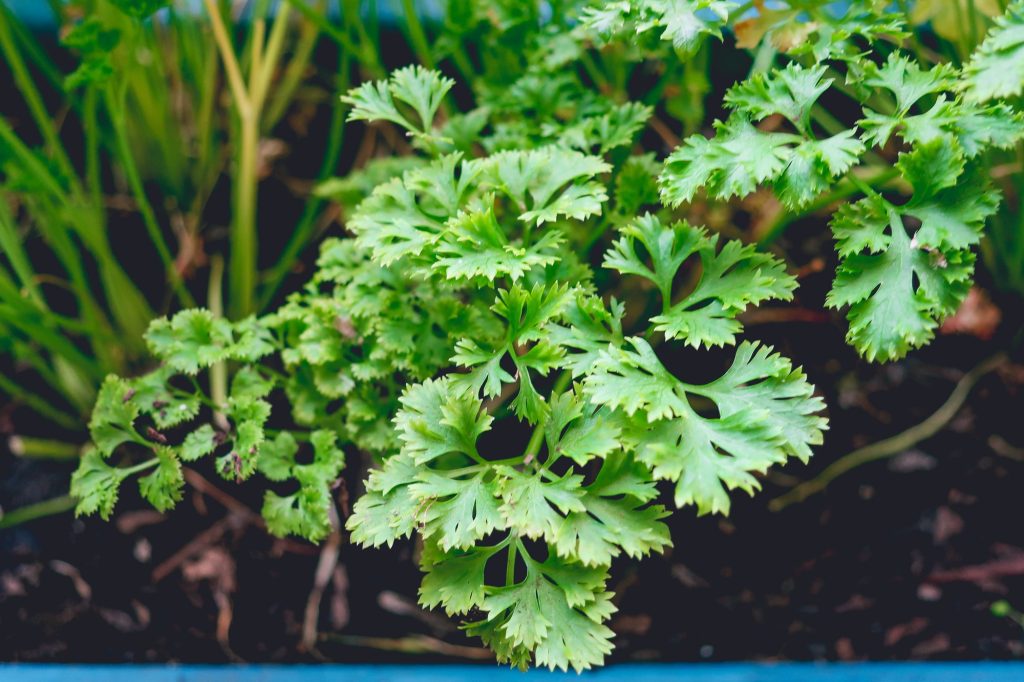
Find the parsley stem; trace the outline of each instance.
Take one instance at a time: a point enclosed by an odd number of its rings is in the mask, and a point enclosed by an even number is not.
[[[546,420],[542,420],[535,425],[534,430],[522,456],[523,462],[535,456],[539,453],[540,447],[544,434],[544,428],[546,425]],[[558,393],[562,392],[569,383],[572,377],[570,372],[566,370],[559,375],[551,391],[552,395]],[[549,458],[555,453],[549,453]]]
[[[221,360],[215,363],[210,369],[210,386],[212,402],[218,407],[213,418],[222,429],[227,429],[227,420],[221,411],[227,404],[227,367],[225,361]],[[210,311],[214,318],[223,318],[223,305],[222,288],[224,269],[224,261],[222,256],[217,254],[211,257],[211,267],[208,291],[208,303],[210,307]]]
[[[65,495],[14,509],[0,515],[0,529],[10,528],[33,520],[69,511],[75,506],[77,500],[69,495]]]
[[[515,567],[515,563],[517,558],[519,542],[518,537],[510,533],[509,538],[512,540],[509,545],[507,556],[505,582],[506,586],[514,585]]]
[[[848,174],[846,183],[841,185],[834,191],[823,195],[799,212],[781,212],[772,224],[764,230],[758,242],[763,249],[774,242],[784,233],[786,228],[795,221],[824,209],[839,201],[847,198],[859,192],[863,192],[865,188],[871,188],[885,185],[900,175],[899,170],[894,167],[890,167],[865,180],[861,180],[852,173]]]
[[[159,463],[159,459],[155,457],[153,458],[132,466],[120,469],[119,473],[126,477],[146,470],[155,466]]]

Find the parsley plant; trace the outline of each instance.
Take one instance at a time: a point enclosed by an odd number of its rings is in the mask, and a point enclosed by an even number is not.
[[[907,17],[884,2],[788,2],[759,11],[719,0],[642,0],[558,5],[556,15],[449,19],[451,38],[474,34],[482,46],[485,76],[473,85],[477,107],[452,114],[454,80],[420,66],[405,67],[346,94],[351,119],[403,129],[413,154],[372,161],[361,171],[320,188],[346,206],[349,237],[325,242],[313,280],[272,315],[233,322],[193,309],[154,323],[145,338],[161,366],[138,379],[107,378],[90,424],[96,447],[83,461],[72,482],[81,512],[110,516],[120,484],[138,472],[140,493],[160,510],[181,499],[182,463],[212,456],[224,478],[269,480],[262,512],[271,531],[319,540],[331,531],[332,485],[345,463],[342,447],[379,456],[345,525],[356,545],[377,547],[419,536],[422,604],[458,617],[506,663],[581,670],[601,663],[611,650],[609,568],[620,554],[636,559],[671,546],[657,482],[668,481],[675,506],[726,515],[733,489],[754,493],[762,472],[793,457],[806,462],[826,429],[822,403],[800,369],[768,346],[739,340],[747,307],[791,297],[798,283],[779,258],[686,221],[684,208],[696,199],[728,200],[768,189],[786,209],[829,208],[840,263],[827,304],[847,311],[850,341],[867,359],[894,359],[925,343],[965,297],[985,221],[999,206],[985,159],[1024,136],[1024,121],[1012,102],[1024,81],[1024,3],[1015,2],[964,68],[929,62],[902,48]],[[663,160],[643,151],[642,132],[658,101],[623,101],[594,89],[593,53],[614,52],[629,66],[663,59],[667,70],[684,63],[730,26],[742,45],[784,53],[774,63],[729,89],[712,137],[693,133]],[[682,381],[661,361],[674,348],[734,348],[729,369],[705,382]],[[205,393],[204,372],[235,367],[229,391],[220,401]],[[847,125],[821,105],[844,99],[861,113]],[[291,415],[271,415],[274,393],[288,397]],[[614,294],[626,282],[650,295],[618,299]],[[519,431],[526,446],[509,452],[507,434]],[[288,496],[277,492],[285,479],[298,484]]]

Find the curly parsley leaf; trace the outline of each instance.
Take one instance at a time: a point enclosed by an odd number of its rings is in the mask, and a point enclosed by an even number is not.
[[[107,464],[98,450],[90,450],[83,455],[81,462],[72,476],[70,494],[76,501],[76,515],[87,515],[98,513],[105,520],[109,519],[117,502],[120,484],[127,475],[124,470]]]
[[[451,80],[434,71],[416,65],[395,70],[387,80],[365,82],[342,97],[343,102],[353,107],[347,119],[370,121],[385,120],[405,128],[411,135],[421,138],[431,138],[435,118],[445,96],[455,83]]]
[[[841,260],[827,303],[834,308],[849,306],[847,317],[850,323],[848,339],[867,359],[889,360],[898,358],[929,341],[941,320],[954,312],[968,291],[975,258],[969,249],[981,240],[981,228],[998,205],[998,196],[975,169],[964,170],[964,161],[940,139],[901,156],[899,166],[915,190],[911,200],[899,207],[876,195],[840,208],[831,222]],[[908,233],[908,225],[920,225],[913,234]]]
[[[293,436],[280,435],[265,455],[267,462],[261,462],[261,470],[273,480],[290,477],[295,479],[300,486],[298,491],[288,496],[281,496],[272,491],[266,491],[262,512],[269,531],[278,536],[293,534],[315,541],[325,538],[331,531],[332,486],[344,466],[345,460],[343,452],[337,445],[335,433],[321,429],[309,435],[314,457],[311,462],[303,464],[294,459],[298,449]]]
[[[173,508],[182,498],[183,494],[184,480],[180,461],[169,448],[159,446],[156,450],[157,458],[157,465],[151,473],[139,479],[139,487],[141,495],[158,511],[163,512]]]
[[[1017,96],[1024,88],[1024,1],[1016,0],[1008,6],[1005,14],[997,19],[995,25],[964,67],[959,88],[969,102],[980,103]]]
[[[820,443],[825,422],[817,413],[823,408],[821,400],[812,396],[812,388],[799,370],[794,370],[788,360],[763,347],[747,343],[740,344],[732,367],[721,378],[704,385],[683,383],[666,370],[645,340],[630,336],[627,347],[607,350],[583,385],[589,400],[633,416],[631,439],[639,460],[652,468],[655,477],[676,482],[676,505],[696,504],[700,513],[727,513],[730,505],[727,489],[741,488],[751,494],[759,485],[752,472],[760,472],[793,456],[804,459],[810,455],[809,445]],[[689,395],[711,399],[719,410],[717,418],[701,417],[690,404]]]
[[[572,666],[578,672],[599,664],[611,650],[612,631],[603,623],[615,610],[604,586],[607,576],[604,568],[586,568],[579,564],[566,563],[556,557],[550,557],[543,563],[526,558],[526,577],[519,583],[489,590],[483,601],[482,609],[486,619],[467,625],[468,632],[482,637],[497,653],[500,660],[521,663],[528,659],[531,651],[537,664],[565,670]]]
[[[471,280],[478,277],[491,281],[506,277],[513,282],[523,278],[531,269],[556,263],[559,258],[557,253],[562,237],[561,233],[555,231],[547,232],[536,242],[526,247],[511,243],[496,219],[492,207],[480,212],[465,212],[448,222],[437,247],[438,257],[433,266],[450,279]]]
[[[655,283],[661,293],[664,312],[651,320],[657,331],[664,332],[667,339],[680,338],[693,347],[732,344],[743,325],[735,318],[749,306],[771,298],[788,300],[796,286],[795,278],[786,274],[782,263],[770,255],[757,252],[753,246],[742,246],[738,241],[727,241],[719,251],[717,235],[709,237],[703,230],[682,221],[665,227],[655,215],[645,215],[621,231],[621,236],[605,256],[604,266],[625,273],[644,277]],[[672,285],[680,266],[694,255],[701,263],[700,278],[696,285],[677,302],[673,295]],[[649,267],[644,261],[639,246],[651,262]]]
[[[675,49],[684,54],[694,54],[707,37],[721,38],[721,32],[727,21],[730,13],[739,4],[725,0],[642,0],[638,2],[618,1],[596,4],[585,9],[581,17],[582,26],[606,40],[614,36],[629,32],[640,34],[654,31],[660,39],[671,43]]]

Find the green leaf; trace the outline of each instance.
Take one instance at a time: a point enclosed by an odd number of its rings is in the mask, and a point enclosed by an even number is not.
[[[152,321],[145,337],[151,351],[175,370],[192,375],[197,374],[200,369],[209,367],[230,357],[233,351],[232,327],[228,321],[213,316],[209,311],[201,309],[180,311],[169,321],[163,318]]]
[[[487,158],[488,181],[497,189],[515,201],[520,211],[519,220],[538,225],[564,217],[582,220],[599,213],[607,195],[604,184],[593,178],[611,170],[610,166],[600,158],[571,150],[554,147],[548,147],[530,152],[515,151],[499,153]]]
[[[65,77],[63,85],[65,91],[70,92],[89,85],[104,85],[113,75],[114,71],[111,55],[121,41],[121,32],[104,24],[105,23],[93,15],[74,25],[60,40],[63,45],[79,53],[82,60],[75,70]]]
[[[492,417],[482,410],[480,400],[474,396],[454,390],[447,379],[428,380],[408,387],[400,400],[402,406],[395,418],[395,425],[403,445],[401,451],[411,457],[416,464],[423,464],[450,453],[460,453],[472,459],[480,459],[475,446],[477,438],[491,427]]]
[[[846,130],[824,139],[816,139],[811,128],[810,113],[818,98],[833,81],[823,78],[825,66],[808,69],[792,63],[784,69],[777,69],[736,85],[726,94],[727,104],[736,111],[725,123],[715,122],[716,134],[710,141],[702,135],[692,135],[668,158],[659,181],[663,200],[673,206],[690,201],[700,189],[721,200],[749,194],[759,185],[771,182],[784,205],[792,209],[803,207],[830,187],[835,180],[855,164],[864,150],[864,144],[855,138],[853,130]],[[761,131],[751,123],[775,114],[785,115],[800,134]]]
[[[130,381],[131,389],[134,393],[132,401],[139,406],[140,413],[150,415],[157,429],[169,429],[194,419],[200,411],[200,400],[198,396],[175,389],[170,383],[170,379],[175,373],[171,368],[164,366],[154,371]]]
[[[172,508],[181,500],[183,495],[184,480],[180,462],[169,448],[161,447],[155,449],[158,463],[151,473],[139,479],[139,487],[141,495],[161,513]]]
[[[269,328],[260,320],[253,316],[249,316],[243,320],[234,324],[234,332],[237,336],[236,340],[230,351],[231,357],[242,362],[254,362],[273,353],[276,349],[273,336]]]
[[[256,470],[259,450],[265,438],[262,422],[257,420],[245,420],[237,424],[231,449],[227,454],[217,458],[216,465],[218,472],[223,478],[240,482],[251,477]]]
[[[309,435],[314,452],[313,460],[306,464],[298,464],[294,458],[298,449],[294,437],[284,432],[274,440],[261,448],[259,462],[260,470],[272,480],[283,480],[290,475],[298,481],[300,488],[296,493],[283,497],[269,490],[265,495],[262,512],[271,533],[281,536],[289,534],[298,535],[315,542],[327,536],[332,530],[331,511],[333,502],[330,489],[344,466],[344,453],[337,447],[336,434],[327,430],[318,430]]]
[[[510,342],[523,343],[540,339],[543,335],[543,329],[550,322],[555,321],[570,301],[570,292],[566,286],[557,284],[550,286],[537,284],[528,289],[518,285],[500,291],[492,310],[507,322],[507,338]]]
[[[959,133],[958,123],[962,114],[962,106],[957,102],[948,101],[945,94],[938,96],[931,108],[921,114],[913,115],[885,114],[865,109],[865,118],[857,123],[864,131],[862,138],[868,144],[884,148],[894,133],[898,132],[904,141],[910,144],[929,143],[938,140],[945,140],[949,144],[956,144],[956,138]]]
[[[954,312],[968,291],[975,258],[969,249],[980,241],[984,221],[995,212],[999,199],[979,170],[969,168],[958,174],[964,167],[962,156],[942,142],[919,146],[915,151],[900,158],[899,166],[916,192],[910,201],[898,208],[877,195],[843,207],[833,217],[832,226],[841,260],[827,304],[835,308],[850,306],[847,315],[850,325],[847,338],[868,360],[894,360],[929,341],[940,321]],[[908,218],[921,225],[913,235],[908,234]]]
[[[579,561],[588,566],[608,565],[621,551],[634,558],[661,551],[671,545],[668,527],[659,520],[669,515],[662,505],[644,506],[657,492],[646,467],[635,462],[630,456],[620,453],[605,459],[595,481],[584,489],[583,503],[587,513],[575,512],[568,514],[559,529],[555,542],[556,551],[564,558]]]
[[[135,392],[129,382],[114,375],[108,375],[101,386],[89,423],[90,436],[100,455],[105,457],[110,455],[116,447],[123,443],[140,440],[134,429],[134,420],[139,416],[139,408],[134,399]]]
[[[410,491],[410,487],[420,470],[409,455],[400,454],[389,457],[380,469],[372,470],[366,483],[366,491],[353,506],[353,512],[346,523],[353,542],[363,546],[392,546],[398,539],[411,535],[415,526],[415,516],[412,512],[417,504]]]
[[[973,159],[988,148],[1007,149],[1012,147],[1024,137],[1024,112],[1019,112],[1002,103],[985,106],[965,106],[957,120],[958,140],[968,159]]]
[[[212,426],[208,424],[204,424],[197,429],[186,436],[178,452],[180,459],[187,462],[192,462],[212,453],[218,445],[217,436]]]
[[[628,102],[613,108],[610,112],[597,118],[585,119],[587,129],[584,133],[588,146],[593,146],[596,139],[599,154],[605,154],[614,149],[631,145],[638,132],[642,130],[654,111],[650,106],[637,102]]]
[[[405,128],[412,134],[426,135],[432,130],[434,118],[445,96],[454,84],[453,80],[443,77],[440,73],[416,65],[393,71],[389,80],[367,82],[352,90],[340,99],[353,107],[347,120],[363,120],[367,121],[386,120]],[[416,114],[417,120],[411,119],[402,112],[395,100],[411,108]]]
[[[596,3],[584,10],[580,19],[583,26],[606,40],[613,36],[633,32],[638,33],[655,32],[660,39],[671,43],[676,50],[685,55],[694,54],[708,36],[719,38],[733,8],[737,7],[737,3],[723,0],[641,0],[637,2],[618,2]]]
[[[692,347],[731,344],[743,326],[735,318],[749,306],[773,298],[788,300],[796,286],[796,280],[785,273],[783,264],[768,254],[758,253],[752,245],[744,246],[735,241],[726,242],[721,251],[717,250],[718,235],[710,237],[701,229],[682,221],[666,227],[653,215],[646,215],[622,230],[620,238],[606,255],[604,266],[621,272],[638,275],[651,280],[661,290],[664,313],[652,318],[656,330],[664,332],[668,339],[679,337]],[[698,255],[702,266],[700,279],[693,289],[673,305],[672,285],[679,268],[689,257]],[[637,247],[641,246],[653,265],[646,266]]]
[[[356,235],[358,246],[371,253],[377,264],[387,266],[401,259],[419,256],[431,247],[443,230],[447,219],[457,216],[483,167],[479,161],[462,161],[460,154],[452,154],[438,159],[429,166],[412,170],[395,179],[378,186],[360,206],[347,225]]]
[[[1014,0],[1007,9],[1005,14],[996,20],[995,25],[964,67],[959,88],[968,102],[985,102],[996,99],[1018,96],[1024,88],[1024,0]]]
[[[424,574],[419,592],[419,603],[428,609],[442,606],[448,615],[465,614],[483,605],[486,593],[485,570],[487,562],[495,553],[495,549],[475,547],[465,550],[442,550],[436,542],[425,541],[420,558],[420,566]]]
[[[526,558],[527,574],[522,582],[491,590],[484,599],[482,610],[487,614],[485,620],[470,625],[467,629],[469,633],[483,636],[485,642],[495,650],[501,660],[519,660],[522,652],[532,651],[537,665],[565,670],[571,667],[578,672],[600,664],[611,650],[612,632],[604,623],[616,609],[611,603],[611,594],[603,589],[607,571],[563,562],[554,556],[542,563]]]
[[[272,481],[285,481],[292,475],[292,470],[295,463],[295,457],[299,449],[299,445],[292,433],[287,431],[281,431],[273,439],[265,442],[260,448],[257,463],[257,470]]]
[[[509,467],[502,467],[498,470],[503,479],[500,490],[502,502],[500,509],[505,525],[523,536],[530,538],[543,538],[553,542],[563,518],[561,514],[586,511],[581,499],[582,476],[569,474],[546,482],[541,475],[521,472]]]
[[[621,345],[623,339],[622,328],[622,319],[626,310],[621,303],[612,298],[608,308],[598,296],[578,292],[564,312],[562,323],[548,325],[547,330],[549,340],[566,350],[564,366],[571,371],[573,377],[578,378],[588,373],[603,350],[611,344],[615,346]]]
[[[715,121],[716,136],[710,140],[699,134],[689,137],[666,160],[660,181],[662,200],[673,207],[691,200],[702,187],[709,195],[722,199],[750,194],[760,184],[776,178],[786,169],[791,155],[790,146],[798,137],[786,134],[761,132],[741,115],[734,115],[725,123]]]
[[[824,65],[806,68],[794,62],[781,69],[775,69],[759,74],[732,87],[725,95],[725,104],[756,122],[775,114],[783,115],[802,133],[810,135],[810,112],[817,100],[831,85],[834,80],[822,78],[828,68]]]
[[[83,456],[71,479],[70,495],[76,499],[76,516],[98,513],[104,520],[108,520],[116,504],[120,485],[127,474],[122,470],[107,464],[98,450],[89,450]]]
[[[471,280],[479,277],[492,282],[502,277],[508,277],[513,283],[524,277],[531,269],[549,265],[558,261],[557,251],[563,236],[558,232],[548,232],[528,247],[519,246],[510,242],[495,217],[492,207],[488,207],[484,212],[463,212],[447,224],[437,246],[438,257],[432,265],[449,279]]]
[[[271,491],[266,491],[261,512],[270,533],[277,536],[295,535],[303,537],[315,542],[321,540],[332,531],[327,510],[330,503],[330,497],[321,490],[304,488],[295,494],[282,497]]]
[[[651,467],[656,478],[676,481],[676,505],[696,504],[700,513],[729,511],[728,489],[741,488],[750,493],[759,486],[751,472],[760,472],[791,457],[807,458],[810,445],[820,443],[825,422],[816,414],[823,406],[799,370],[793,370],[789,362],[766,348],[744,343],[739,346],[732,368],[715,381],[702,385],[681,382],[665,369],[645,340],[633,336],[627,340],[632,348],[608,349],[584,384],[585,392],[593,402],[636,416],[627,436],[640,461]],[[719,417],[712,418],[700,416],[690,404],[690,396],[700,396],[714,401]]]
[[[112,0],[112,2],[118,9],[127,14],[138,19],[144,19],[149,17],[168,5],[171,0]]]
[[[423,470],[417,477],[417,481],[410,487],[410,493],[418,502],[417,520],[421,534],[426,539],[431,539],[443,551],[470,548],[504,523],[498,507],[499,481],[483,471],[461,478],[442,472]]]
[[[500,366],[505,354],[505,348],[496,349],[482,346],[472,339],[461,339],[456,344],[452,362],[471,369],[467,374],[452,375],[453,386],[466,390],[475,395],[482,394],[487,397],[495,397],[500,395],[503,385],[515,382],[516,378]]]
[[[902,116],[908,113],[912,107],[925,97],[950,90],[956,82],[955,70],[951,66],[942,64],[925,71],[917,62],[898,52],[891,52],[881,68],[870,62],[864,68],[863,84],[869,87],[886,89],[895,97],[898,116]]]
[[[774,185],[780,199],[787,207],[794,208],[805,206],[831,187],[837,178],[844,174],[855,165],[865,150],[865,144],[855,137],[855,131],[851,129],[821,140],[812,139],[806,140],[794,147],[786,169]]]
[[[896,167],[913,188],[915,201],[928,200],[940,191],[956,184],[965,167],[965,160],[962,152],[958,146],[951,145],[940,139],[931,142],[917,145],[912,151],[900,154]]]
[[[553,396],[551,402],[551,414],[545,426],[545,439],[550,455],[554,457],[565,456],[582,466],[595,457],[604,457],[621,448],[621,426],[613,413],[586,402],[579,396],[578,389]]]
[[[678,222],[670,227],[663,226],[655,214],[646,214],[620,230],[620,237],[605,255],[603,266],[623,274],[630,274],[643,277],[653,282],[660,292],[665,306],[671,302],[673,281],[680,266],[697,251],[703,233],[684,222]],[[652,264],[648,266],[637,247],[641,246]]]
[[[264,377],[254,366],[247,366],[239,369],[232,378],[230,392],[230,398],[236,401],[253,401],[264,398],[270,393],[274,386],[274,380]]]
[[[444,97],[454,84],[453,80],[442,76],[439,72],[426,69],[416,64],[392,72],[390,89],[395,98],[407,104],[415,110],[421,123],[420,129],[424,131],[429,130],[435,115],[442,103]]]
[[[641,212],[644,207],[657,205],[659,201],[659,192],[657,182],[657,178],[662,166],[660,162],[656,160],[653,152],[638,156],[630,156],[623,164],[616,178],[616,187],[615,191],[616,211],[621,215],[631,217]]]

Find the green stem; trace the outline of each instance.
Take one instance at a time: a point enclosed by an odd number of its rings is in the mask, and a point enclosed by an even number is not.
[[[273,97],[268,105],[262,122],[264,130],[271,130],[285,113],[293,100],[296,91],[302,80],[309,65],[313,51],[316,46],[320,36],[320,30],[316,23],[307,21],[304,26],[292,56],[285,68],[278,84],[274,89]]]
[[[259,122],[256,116],[250,115],[242,118],[240,122],[239,154],[234,183],[234,212],[230,240],[230,306],[232,319],[241,319],[253,311],[254,292],[256,281],[257,247],[256,228],[256,212],[258,173]]]
[[[525,461],[536,457],[539,452],[544,435],[545,421],[542,421],[535,425],[530,439],[522,455],[522,459]],[[571,380],[572,376],[570,372],[566,370],[561,373],[556,380],[551,391],[552,395],[562,392],[567,387]],[[549,455],[548,461],[550,462],[553,458]]]
[[[120,474],[125,477],[141,472],[156,466],[159,462],[159,458],[153,458],[132,466],[119,469]],[[152,444],[145,443],[147,446]]]
[[[185,307],[195,307],[195,300],[185,287],[182,279],[175,266],[173,258],[162,234],[153,209],[146,194],[127,135],[127,125],[124,108],[125,91],[123,87],[116,96],[112,87],[108,87],[104,92],[107,107],[111,117],[116,138],[116,147],[120,163],[127,179],[150,239],[157,251],[165,269],[165,274],[169,279],[180,303]]]
[[[883,186],[898,177],[900,173],[896,168],[890,167],[873,176],[866,181],[862,181],[851,172],[846,179],[846,183],[841,185],[835,190],[818,198],[799,211],[795,212],[784,211],[779,214],[771,225],[764,230],[758,241],[762,248],[769,246],[782,236],[788,226],[795,221],[824,209],[836,202],[850,197],[860,192],[865,194],[865,187],[874,194],[873,188]]]
[[[218,253],[211,258],[211,268],[208,292],[208,302],[213,318],[223,318],[223,303],[222,286],[224,270],[224,260]],[[210,385],[212,402],[222,410],[227,404],[227,369],[225,361],[219,361],[210,368]],[[222,414],[216,416],[219,422],[226,422]]]
[[[81,429],[83,425],[81,419],[55,407],[46,400],[23,388],[4,374],[0,374],[0,392],[5,393],[61,427],[73,430]]]
[[[423,27],[414,0],[402,0],[402,4],[411,45],[420,63],[428,69],[433,69],[435,65]]]
[[[65,151],[51,117],[18,49],[15,44],[11,32],[10,16],[7,11],[1,11],[0,16],[0,48],[12,73],[18,90],[24,98],[34,121],[46,145],[57,162],[64,176],[70,180],[75,177],[73,166]]]
[[[978,381],[985,375],[1006,362],[1006,356],[999,354],[986,360],[963,376],[943,405],[925,420],[896,435],[858,449],[836,460],[814,478],[798,485],[769,503],[769,510],[779,511],[792,504],[801,502],[812,496],[825,490],[829,484],[842,475],[857,467],[898,454],[914,447],[923,440],[933,437],[955,417]]]
[[[15,509],[9,512],[0,514],[0,529],[6,529],[38,519],[63,513],[74,508],[76,501],[70,494]]]
[[[515,566],[518,553],[519,542],[518,538],[510,534],[511,541],[509,544],[506,564],[505,585],[509,586],[514,584],[515,570]]]
[[[46,459],[65,460],[78,458],[82,448],[81,444],[71,443],[50,439],[35,438],[26,436],[13,436],[8,439],[8,448],[15,456],[32,459]]]
[[[298,257],[309,244],[316,228],[316,220],[325,201],[318,197],[311,197],[307,201],[302,215],[296,227],[292,232],[276,264],[266,273],[258,309],[263,310],[269,305]],[[332,175],[336,167],[343,140],[345,121],[344,108],[339,99],[335,104],[325,152],[316,182],[322,182]],[[348,52],[343,50],[340,55],[338,89],[342,91],[347,89],[349,82],[349,70],[350,56]]]

